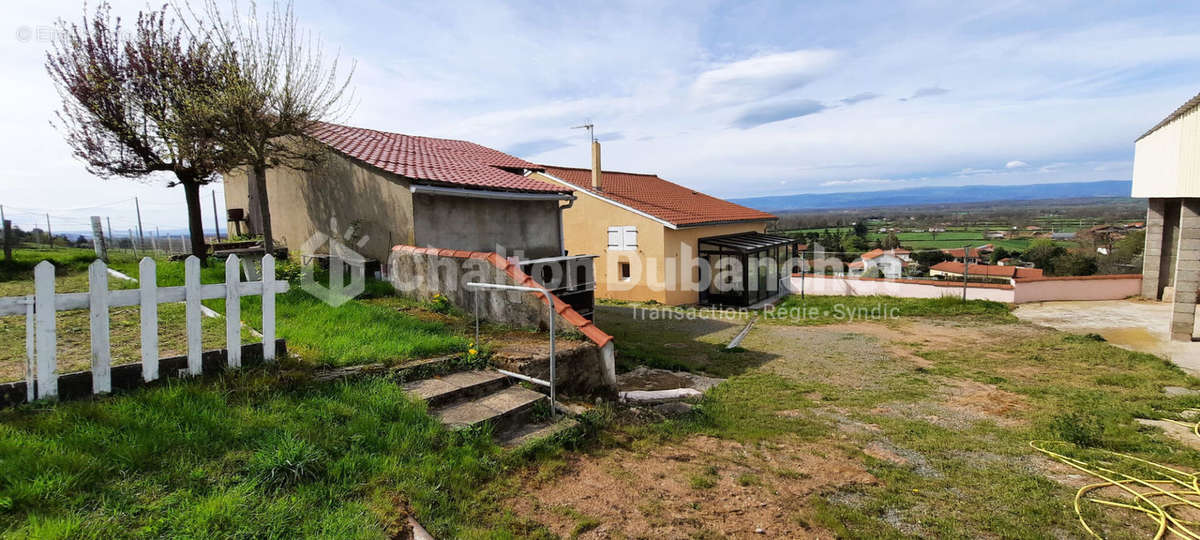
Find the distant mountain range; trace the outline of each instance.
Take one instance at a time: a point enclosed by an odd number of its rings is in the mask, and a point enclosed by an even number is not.
[[[765,211],[776,211],[857,208],[988,202],[993,201],[1014,201],[1048,199],[1070,199],[1100,197],[1130,197],[1132,181],[1118,180],[1088,182],[1021,185],[978,185],[951,187],[921,187],[879,191],[859,192],[815,193],[731,199],[735,203]]]

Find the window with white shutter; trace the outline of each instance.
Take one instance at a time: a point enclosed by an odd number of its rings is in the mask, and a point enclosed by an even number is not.
[[[618,226],[614,227],[609,227],[607,231],[608,237],[607,243],[609,251],[624,251],[637,249],[637,229],[633,226]]]
[[[637,228],[632,226],[624,227],[623,236],[623,241],[624,249],[629,250],[636,250],[638,245],[637,240]]]
[[[608,236],[608,250],[620,250],[622,245],[622,238],[623,236],[621,227],[609,227],[607,232]]]

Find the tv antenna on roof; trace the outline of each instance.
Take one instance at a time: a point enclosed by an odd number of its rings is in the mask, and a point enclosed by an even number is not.
[[[597,141],[594,135],[594,124],[590,122],[578,126],[574,126],[570,129],[588,129],[589,139],[593,142]]]

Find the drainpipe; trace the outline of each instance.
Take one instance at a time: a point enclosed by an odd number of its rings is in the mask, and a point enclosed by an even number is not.
[[[563,218],[563,211],[572,207],[577,198],[573,195],[570,195],[567,204],[558,206],[557,220],[560,246],[560,255],[565,256],[567,251],[565,245]]]

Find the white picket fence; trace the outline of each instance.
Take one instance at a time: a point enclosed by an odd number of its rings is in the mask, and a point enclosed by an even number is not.
[[[109,308],[140,305],[142,374],[145,382],[159,379],[158,304],[185,302],[187,345],[187,374],[194,375],[202,374],[201,300],[225,298],[226,343],[228,367],[241,367],[241,320],[240,297],[262,295],[262,351],[264,360],[269,362],[275,359],[275,294],[288,291],[288,282],[275,280],[275,261],[273,255],[262,257],[262,281],[241,282],[238,257],[232,255],[225,260],[225,284],[201,284],[200,260],[193,256],[185,260],[185,286],[157,287],[156,261],[144,257],[139,264],[139,289],[108,290],[108,266],[98,259],[89,268],[89,291],[84,293],[55,293],[55,267],[45,260],[34,268],[35,295],[0,298],[0,316],[25,314],[26,318],[26,400],[58,397],[56,311],[86,309],[90,311],[91,361],[93,393],[111,393],[111,360],[109,322]]]

